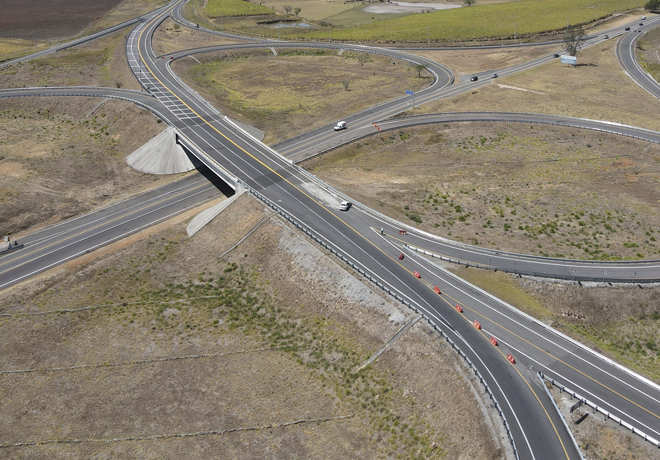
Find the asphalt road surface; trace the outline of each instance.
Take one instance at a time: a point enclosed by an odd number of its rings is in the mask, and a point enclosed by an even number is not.
[[[0,257],[0,290],[77,257],[91,252],[99,248],[154,225],[221,195],[221,186],[226,192],[226,186],[218,181],[212,181],[200,174],[195,174],[183,179],[139,195],[92,213],[62,223],[31,234],[18,241],[26,247]]]
[[[151,46],[151,37],[155,29],[181,1],[177,0],[150,20],[139,24],[127,40],[127,56],[134,74],[157,100],[160,106],[147,96],[143,96],[148,103],[159,107],[161,116],[176,127],[201,161],[217,174],[241,182],[254,194],[273,206],[379,286],[407,302],[455,343],[471,361],[498,404],[520,459],[539,459],[579,458],[578,452],[536,376],[541,371],[600,405],[609,413],[655,440],[660,439],[660,391],[658,386],[580,345],[462,281],[408,250],[405,246],[428,237],[414,232],[399,238],[396,225],[369,209],[358,204],[348,212],[338,212],[338,204],[343,196],[238,129],[187,88],[171,71],[168,64],[170,60],[156,57]],[[496,348],[488,340],[492,334],[500,340]],[[506,357],[511,352],[518,362],[513,365]],[[31,246],[12,255],[27,254]],[[464,306],[461,314],[453,307],[457,304]],[[435,90],[427,92],[426,97],[436,97]],[[475,319],[481,324],[481,330],[473,326]],[[401,252],[408,254],[403,260],[398,260]],[[384,235],[374,229],[386,228]]]

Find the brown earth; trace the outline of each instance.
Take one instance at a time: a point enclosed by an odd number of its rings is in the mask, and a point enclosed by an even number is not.
[[[366,286],[277,219],[265,221],[248,239],[226,257],[218,257],[266,216],[263,205],[244,195],[192,239],[186,237],[183,223],[70,271],[60,271],[15,286],[0,293],[0,311],[16,315],[1,317],[0,370],[37,369],[96,364],[88,368],[0,375],[1,444],[63,438],[100,439],[239,429],[257,427],[253,430],[154,440],[26,446],[2,449],[7,458],[129,457],[158,458],[395,458],[505,458],[506,440],[500,440],[499,420],[466,369],[453,352],[424,324],[418,323],[374,364],[357,374],[349,372],[402,327],[390,321],[399,315],[410,319],[413,315]],[[110,304],[118,305],[75,312],[32,316],[25,313]],[[112,363],[195,355],[190,359],[107,366]],[[291,426],[271,426],[299,420],[331,419]]]
[[[401,61],[371,55],[372,61],[361,67],[356,54],[348,52],[338,56],[336,51],[304,50],[278,50],[277,57],[269,50],[261,50],[248,53],[212,53],[195,56],[202,64],[198,64],[191,59],[182,59],[175,61],[172,67],[176,74],[226,115],[257,127],[265,133],[265,143],[274,143],[340,119],[348,113],[353,113],[390,99],[402,92],[401,88],[414,90],[428,86],[432,79],[425,71],[420,79],[414,70]]]
[[[7,38],[16,38],[33,40],[54,39],[60,39],[72,36],[107,14],[121,3],[121,0],[69,0],[62,2],[47,0],[22,0],[3,3],[2,12],[0,16],[0,37]]]
[[[462,49],[435,51],[411,51],[412,54],[422,56],[444,65],[450,69],[458,81],[466,75],[484,71],[501,69],[528,62],[545,55],[560,51],[563,47],[559,45],[545,45],[540,46],[513,48],[505,48],[494,50],[466,50]]]
[[[127,102],[108,100],[94,110],[104,99],[96,98],[21,98],[16,100],[0,99],[0,235],[15,234],[45,223],[52,223],[96,209],[172,180],[178,176],[164,177],[143,174],[131,169],[122,159],[164,129],[152,114]]]
[[[505,111],[531,113],[544,113],[556,115],[588,118],[622,123],[660,131],[660,122],[658,116],[658,102],[624,73],[615,55],[616,39],[612,39],[582,51],[578,54],[578,66],[561,65],[559,59],[523,72],[492,80],[490,84],[455,97],[435,101],[417,108],[413,113],[426,113],[476,111]]]
[[[140,85],[131,72],[127,62],[125,48],[125,39],[126,31],[118,31],[113,34],[77,47],[59,52],[49,56],[27,62],[19,63],[0,70],[0,87],[5,88],[50,86],[94,86],[117,87],[131,89],[140,89]]]
[[[592,414],[592,409],[584,406],[570,414],[570,407],[578,401],[564,393],[560,393],[558,389],[553,387],[551,391],[560,408],[585,456],[591,460],[607,460],[611,459],[630,460],[642,460],[658,458],[658,449],[651,444],[643,441],[638,436],[619,428],[617,424],[611,420],[604,421],[602,414]],[[585,413],[588,417],[578,424],[576,423]]]
[[[92,33],[112,26],[133,18],[150,12],[161,6],[167,4],[169,0],[124,0],[120,5],[104,17],[92,25],[89,30],[85,31],[87,33]]]
[[[153,35],[153,48],[157,55],[163,55],[178,51],[209,46],[236,43],[237,41],[217,35],[206,33],[190,28],[180,26],[172,20],[168,19],[161,24]]]
[[[445,125],[431,125],[380,134],[309,161],[304,165],[312,173],[359,200],[397,219],[431,232],[465,242],[508,251],[582,259],[657,258],[660,251],[655,234],[660,223],[659,146],[624,137],[558,127],[515,123],[511,124],[452,123]]]

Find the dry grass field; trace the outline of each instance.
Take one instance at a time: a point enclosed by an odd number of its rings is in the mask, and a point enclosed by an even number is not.
[[[470,111],[504,111],[538,113],[588,118],[622,123],[654,130],[660,130],[660,119],[658,115],[658,102],[624,73],[615,55],[616,40],[609,41],[584,50],[578,56],[578,66],[562,66],[558,59],[530,70],[494,80],[488,85],[453,98],[439,100],[420,107],[415,113],[428,113]]]
[[[53,439],[99,439],[171,436],[159,439],[47,444],[2,449],[3,458],[139,457],[144,458],[413,458],[500,459],[506,457],[499,440],[501,422],[494,416],[489,402],[472,390],[476,385],[454,352],[422,323],[417,324],[373,365],[357,373],[351,371],[402,327],[391,320],[398,317],[412,318],[412,314],[369,288],[277,219],[265,221],[243,244],[223,258],[219,256],[266,216],[263,205],[244,195],[192,239],[185,236],[185,222],[134,241],[131,245],[83,263],[77,261],[0,293],[0,381],[0,444]],[[10,374],[5,371],[26,369],[37,371]],[[189,437],[170,437],[182,433],[198,433]],[[95,306],[81,311],[64,311]]]
[[[423,88],[431,83],[431,77],[424,73],[420,79],[416,72],[399,60],[394,66],[390,59],[378,56],[371,56],[372,61],[361,66],[354,53],[345,52],[340,56],[334,51],[303,50],[279,50],[276,57],[270,50],[256,51],[249,53],[212,53],[196,56],[201,65],[189,59],[175,61],[172,67],[177,74],[225,114],[255,126],[266,134],[265,143],[273,143],[337,120],[346,115],[390,99],[404,91],[400,88],[413,89]]]
[[[659,146],[632,139],[574,129],[524,124],[466,124],[432,125],[380,134],[309,161],[305,166],[314,174],[359,200],[394,217],[438,234],[469,243],[497,249],[541,255],[586,259],[615,259],[660,258],[657,229],[660,225]]]
[[[163,55],[174,52],[184,50],[208,46],[236,43],[238,41],[227,38],[202,32],[186,27],[181,27],[173,21],[169,19],[161,24],[153,35],[153,48],[157,55]]]
[[[152,114],[126,102],[108,100],[92,112],[103,99],[95,98],[22,98],[18,100],[0,99],[0,235],[15,234],[35,226],[67,219],[109,204],[165,182],[173,178],[146,175],[133,170],[122,159],[163,129]]]
[[[140,89],[140,85],[131,72],[125,56],[125,31],[120,31],[113,34],[80,46],[27,62],[15,64],[11,66],[0,70],[0,87],[4,88],[50,86],[98,86],[115,87],[131,89]]]

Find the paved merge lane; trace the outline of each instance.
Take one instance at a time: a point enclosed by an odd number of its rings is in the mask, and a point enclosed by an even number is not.
[[[135,75],[154,97],[143,94],[136,96],[145,106],[159,113],[203,152],[199,157],[220,175],[229,172],[282,208],[306,228],[369,275],[420,310],[458,344],[479,370],[502,408],[521,457],[542,459],[577,458],[577,453],[535,375],[540,370],[584,394],[608,403],[613,413],[623,415],[642,431],[654,436],[658,425],[658,387],[565,338],[532,319],[510,309],[505,305],[410,253],[401,263],[397,257],[402,250],[402,243],[382,236],[372,228],[386,227],[386,234],[397,233],[397,224],[358,204],[347,213],[338,212],[338,204],[343,196],[246,135],[180,82],[169,69],[168,60],[156,57],[151,49],[150,36],[169,10],[163,10],[163,14],[138,26],[127,40],[127,56]],[[437,82],[420,101],[467,90],[479,85],[466,83],[438,91],[440,86]],[[369,126],[368,116],[391,114],[401,110],[403,99],[361,118]],[[303,139],[307,146],[322,142],[327,133],[320,132]],[[84,89],[104,97],[122,97],[109,89]],[[490,333],[501,337],[500,348],[493,347],[488,341]],[[517,365],[510,364],[504,355],[515,350]],[[426,234],[411,232],[410,239],[427,240]],[[484,329],[478,331],[472,324],[473,319],[480,319]],[[466,309],[461,316],[453,307],[460,302]],[[135,228],[136,223],[124,215],[125,226]],[[442,288],[443,295],[439,296],[431,289],[436,285]],[[447,242],[449,246],[460,251],[463,245]],[[413,269],[423,274],[421,280],[412,276]],[[50,95],[63,89],[47,88]],[[179,7],[182,2],[173,2],[169,6]],[[13,255],[27,254],[28,248]],[[297,152],[303,153],[305,148],[297,146]]]
[[[359,211],[340,214],[331,195],[319,192],[314,180],[264,145],[250,138],[220,117],[196,96],[188,91],[168,70],[166,59],[156,59],[150,52],[150,38],[159,20],[136,27],[129,40],[129,47],[139,47],[129,51],[129,60],[136,76],[149,71],[148,83],[153,94],[178,118],[174,123],[189,140],[200,148],[209,159],[225,168],[232,174],[282,208],[312,232],[371,276],[396,291],[433,317],[442,316],[442,307],[436,294],[418,281],[404,265],[397,263],[393,248],[374,233]],[[516,369],[500,356],[489,356],[493,349],[476,341],[479,352],[473,352],[474,361],[495,393],[508,419],[522,458],[577,458],[576,452],[565,441],[569,435],[544,408],[550,402],[544,394],[537,394]],[[475,347],[475,339],[463,342],[463,338],[479,333],[473,326],[464,322],[452,327],[439,322],[470,350],[470,345]]]

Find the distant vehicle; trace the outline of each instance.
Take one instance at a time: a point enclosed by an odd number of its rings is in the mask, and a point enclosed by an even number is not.
[[[553,58],[559,58],[560,55],[556,53],[554,55],[553,53]]]
[[[643,23],[639,23],[639,26],[643,26]]]
[[[608,35],[604,35],[604,39],[609,39],[609,36]]]
[[[625,30],[626,31],[630,31],[630,27],[626,27]]]
[[[198,28],[199,28],[199,24],[195,24],[195,27]]]
[[[342,211],[348,211],[352,205],[352,203],[347,201],[342,201],[339,208],[341,212]]]
[[[648,19],[645,17],[647,16],[643,16],[639,19],[644,20]]]
[[[498,74],[497,73],[493,73],[491,77],[494,78],[498,78]]]
[[[471,79],[471,81],[478,81],[478,76],[473,76]]]
[[[335,131],[339,131],[345,129],[347,129],[347,125],[346,121],[339,121],[334,128]]]

